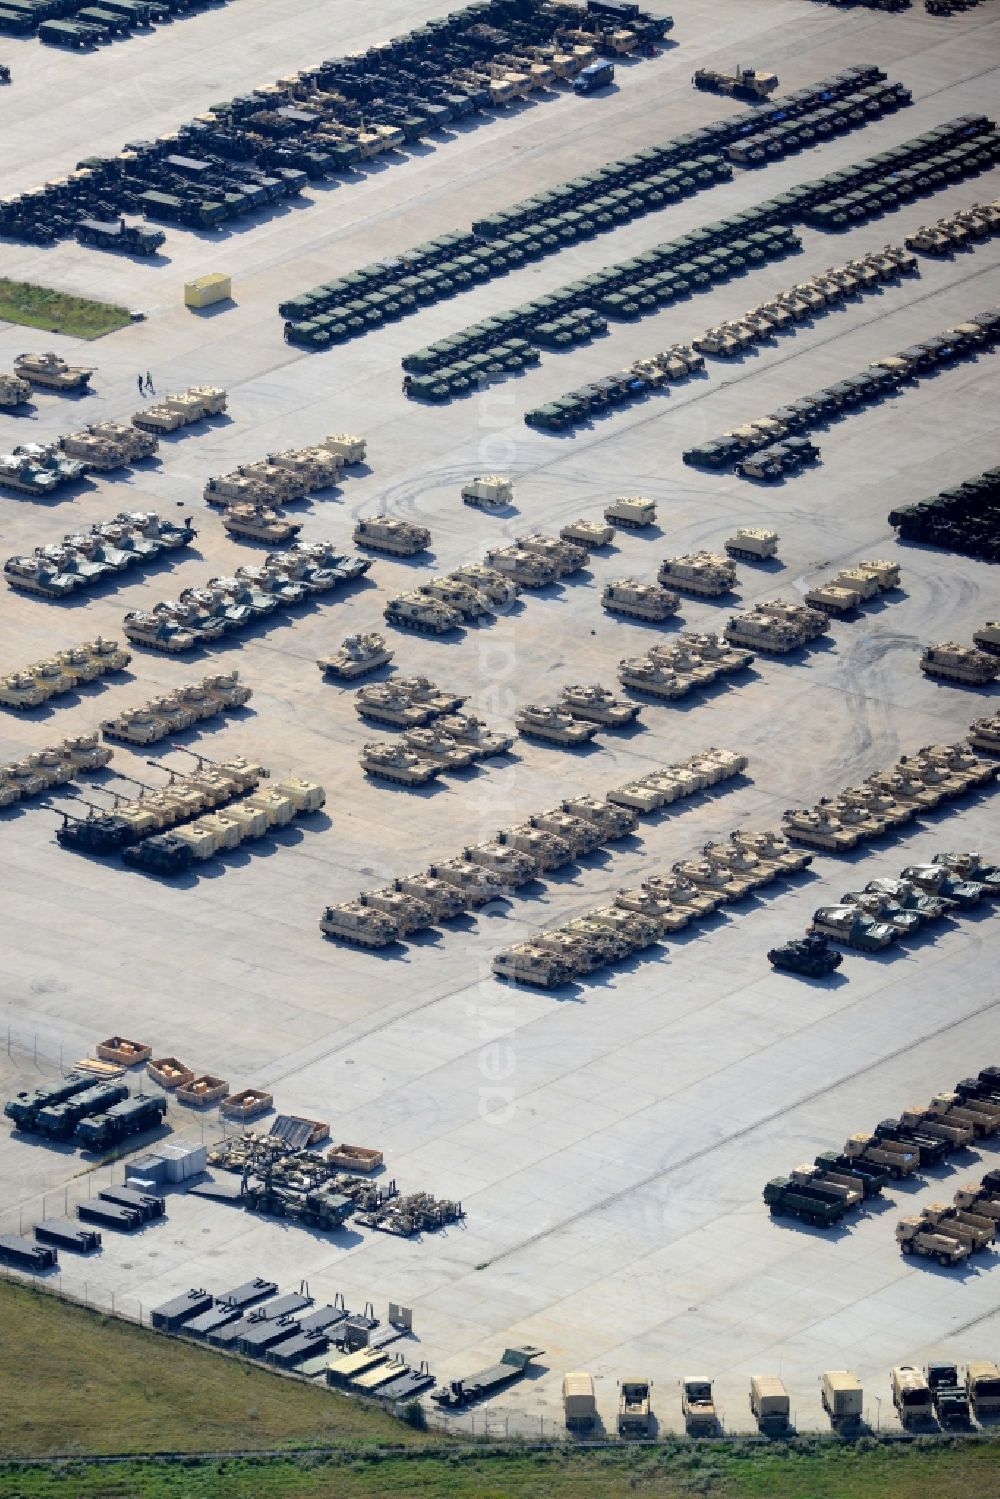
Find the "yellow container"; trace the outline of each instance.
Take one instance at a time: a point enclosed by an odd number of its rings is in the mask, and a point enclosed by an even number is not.
[[[185,306],[201,308],[231,297],[231,277],[220,273],[210,273],[186,283],[184,289]]]

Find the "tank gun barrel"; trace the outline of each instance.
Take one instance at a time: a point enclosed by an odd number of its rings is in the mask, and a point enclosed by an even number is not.
[[[169,784],[173,785],[176,779],[178,773],[175,769],[149,758],[145,763],[151,767],[158,769],[166,773],[169,777]],[[155,788],[146,788],[150,790]]]

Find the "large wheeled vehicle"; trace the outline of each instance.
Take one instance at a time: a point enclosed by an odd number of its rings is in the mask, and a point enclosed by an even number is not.
[[[696,89],[725,95],[749,101],[766,99],[778,86],[779,81],[776,74],[768,72],[759,72],[753,68],[741,68],[738,64],[730,74],[707,68],[697,69],[691,81]]]
[[[76,224],[75,232],[77,240],[84,245],[146,256],[153,254],[166,241],[164,231],[151,229],[143,225],[130,225],[121,217],[117,220],[82,219]]]
[[[830,1227],[842,1218],[847,1209],[846,1203],[841,1198],[828,1195],[811,1187],[794,1181],[787,1177],[776,1177],[766,1184],[763,1193],[763,1199],[768,1206],[772,1217],[788,1216],[795,1217],[812,1226]]]
[[[506,1349],[497,1363],[469,1376],[451,1382],[431,1396],[434,1402],[447,1409],[461,1409],[478,1400],[495,1393],[523,1377],[544,1350],[529,1345]]]
[[[970,1404],[968,1392],[960,1379],[957,1365],[937,1362],[925,1366],[924,1375],[930,1390],[935,1414],[942,1428],[954,1425],[968,1428],[970,1422]]]
[[[959,1263],[970,1255],[970,1246],[951,1235],[931,1229],[921,1217],[912,1216],[901,1219],[896,1226],[895,1235],[901,1251],[905,1255],[915,1254],[935,1258],[942,1267],[949,1267]]]

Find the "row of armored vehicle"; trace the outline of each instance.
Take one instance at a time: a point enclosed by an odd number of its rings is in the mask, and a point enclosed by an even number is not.
[[[846,891],[838,904],[819,907],[814,913],[809,930],[832,941],[866,952],[880,951],[896,941],[919,932],[925,924],[965,910],[985,898],[1000,898],[1000,868],[974,854],[937,854],[932,862],[904,867],[898,879],[873,879],[860,891]]]
[[[967,686],[985,686],[1000,677],[1000,622],[988,622],[976,635],[977,644],[971,646],[951,641],[942,642],[924,647],[920,659],[920,669],[928,677]]]
[[[969,729],[968,742],[973,749],[1000,757],[1000,712],[976,719]]]
[[[638,704],[617,698],[606,688],[598,684],[570,684],[561,689],[557,702],[553,704],[524,704],[515,715],[515,729],[524,737],[567,748],[589,743],[600,729],[616,730],[628,728],[637,721],[640,711]]]
[[[104,768],[112,758],[112,751],[100,745],[96,733],[70,737],[55,745],[28,753],[17,760],[0,762],[0,808],[41,796],[55,787],[67,784],[80,776]]]
[[[0,227],[8,234],[47,241],[72,232],[79,219],[99,208],[103,216],[135,211],[208,227],[258,207],[312,179],[336,175],[384,151],[396,151],[464,115],[492,113],[512,101],[580,70],[600,51],[613,55],[634,51],[641,40],[662,37],[671,22],[639,13],[624,26],[601,11],[584,10],[578,19],[566,6],[511,9],[503,0],[490,0],[430,20],[427,25],[356,55],[330,59],[236,98],[212,105],[206,114],[155,140],[133,142],[114,157],[88,159],[85,178],[68,194],[59,182],[9,200]],[[54,39],[74,46],[71,22],[45,21]],[[553,65],[534,55],[536,48],[552,55]],[[112,32],[112,22],[105,22],[101,37]]]
[[[375,321],[436,301],[477,280],[494,277],[555,252],[583,236],[602,233],[728,177],[732,169],[723,154],[728,145],[765,129],[769,121],[803,115],[879,85],[886,77],[879,69],[870,66],[848,69],[759,110],[748,111],[641,150],[473,222],[468,230],[455,232],[409,249],[396,259],[377,262],[280,303],[287,341],[319,349],[350,337]],[[488,320],[477,327],[503,336],[490,339],[490,348],[499,351],[509,330]],[[413,373],[427,373],[419,367],[420,352],[412,364]],[[817,121],[818,131],[828,123]]]
[[[0,458],[0,485],[39,498],[89,472],[110,472],[153,457],[158,447],[157,433],[174,431],[185,425],[226,411],[226,392],[214,386],[194,386],[183,392],[164,396],[160,404],[143,408],[128,423],[106,419],[65,435],[53,444],[27,444],[16,447],[12,454]]]
[[[357,946],[376,948],[404,938],[409,932],[502,898],[520,885],[536,879],[547,870],[582,857],[603,844],[630,835],[637,824],[635,782],[603,800],[587,795],[572,795],[555,808],[531,816],[515,828],[501,830],[494,840],[463,850],[459,856],[432,864],[424,874],[398,879],[386,889],[366,892],[358,899],[326,908],[319,924],[323,934]],[[740,773],[746,764],[746,757],[727,751],[714,749],[644,778],[646,796],[653,808]]]
[[[927,255],[940,256],[989,238],[1000,231],[1000,199],[986,204],[974,204],[943,217],[928,225],[922,226],[905,238],[907,248]]]
[[[109,673],[125,670],[132,658],[130,652],[120,649],[116,641],[99,638],[70,647],[0,678],[0,705],[25,711],[39,707],[52,698],[72,692],[82,684],[91,682]]]
[[[197,723],[244,706],[252,696],[252,689],[240,681],[238,671],[207,675],[201,681],[190,683],[154,697],[138,707],[123,710],[112,718],[101,721],[100,730],[105,740],[145,746],[187,729]]]
[[[1000,335],[1000,310],[987,310],[928,340],[871,363],[869,368],[810,395],[803,396],[774,411],[683,453],[685,463],[717,470],[734,466],[742,473],[748,454],[771,445],[791,441],[792,434],[879,400],[892,391],[916,382],[920,376],[993,348]]]
[[[669,642],[653,644],[642,656],[620,660],[618,674],[621,684],[631,692],[664,701],[680,698],[697,688],[708,686],[722,678],[740,674],[750,668],[754,658],[752,652],[734,648],[714,633],[689,633],[677,636]]]
[[[359,757],[363,769],[371,776],[404,785],[423,785],[444,771],[465,769],[486,759],[510,752],[514,737],[490,729],[478,715],[462,711],[468,695],[442,690],[425,675],[394,677],[390,683],[365,686],[355,696],[355,709],[361,718],[403,730],[398,741],[371,741],[365,744]]]
[[[214,0],[96,0],[92,5],[83,0],[11,0],[0,8],[0,31],[16,35],[35,34],[41,42],[71,51],[85,51],[139,34],[147,34],[157,25],[202,8]]]
[[[896,507],[889,513],[888,522],[898,531],[901,540],[919,542],[992,561],[1000,561],[1000,468],[992,468],[921,502]]]
[[[232,472],[208,478],[203,492],[206,503],[226,511],[232,505],[247,502],[262,506],[281,506],[304,498],[313,492],[335,486],[343,468],[364,462],[367,445],[365,439],[354,434],[333,432],[312,446],[269,453],[264,459],[240,466]]]
[[[10,588],[46,598],[57,599],[91,588],[127,571],[146,567],[172,552],[188,547],[198,535],[188,516],[181,524],[163,518],[153,511],[119,512],[112,520],[95,523],[88,532],[69,533],[58,543],[36,547],[30,555],[13,555],[4,562],[4,576]]]
[[[202,587],[183,589],[176,600],[165,600],[146,609],[130,611],[124,617],[123,630],[130,641],[172,655],[213,643],[277,612],[361,578],[371,567],[370,559],[337,552],[329,542],[296,542],[289,549],[269,555],[264,565],[239,565],[231,577],[210,578]]]

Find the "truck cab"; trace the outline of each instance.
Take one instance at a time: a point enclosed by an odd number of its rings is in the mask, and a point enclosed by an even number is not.
[[[682,1411],[688,1433],[692,1435],[712,1435],[718,1430],[718,1419],[714,1403],[711,1380],[701,1376],[685,1376],[682,1383]]]

